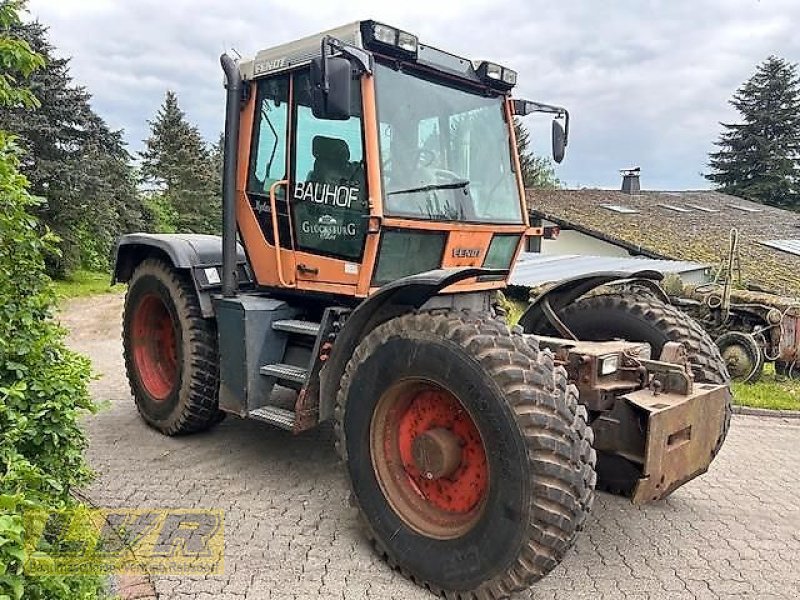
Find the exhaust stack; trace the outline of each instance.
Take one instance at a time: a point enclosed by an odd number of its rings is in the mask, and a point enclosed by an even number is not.
[[[236,295],[238,286],[237,263],[236,216],[235,207],[237,164],[242,87],[242,80],[237,63],[227,54],[223,54],[220,59],[226,81],[225,86],[227,90],[224,151],[223,186],[223,219],[222,234],[223,254],[222,292],[224,297],[232,297]]]

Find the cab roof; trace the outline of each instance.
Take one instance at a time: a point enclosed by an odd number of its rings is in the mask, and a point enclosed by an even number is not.
[[[330,36],[355,47],[370,50],[365,46],[362,31],[364,25],[375,21],[363,20],[354,22],[270,48],[259,51],[254,58],[242,60],[239,65],[243,80],[249,80],[290,70],[307,65],[320,54],[321,43],[324,37]],[[473,61],[419,42],[417,55],[415,62],[419,65],[484,86],[484,81],[479,75],[477,70],[482,61]]]

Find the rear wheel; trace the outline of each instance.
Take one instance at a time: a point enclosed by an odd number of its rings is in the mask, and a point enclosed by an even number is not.
[[[355,500],[376,548],[393,565],[420,584],[454,598],[500,598],[527,587],[558,565],[584,523],[593,500],[595,457],[585,409],[577,403],[577,390],[567,383],[565,370],[554,367],[552,355],[531,346],[498,321],[468,313],[441,312],[404,315],[381,325],[360,343],[346,369],[337,399],[336,416],[337,448],[345,462]]]
[[[678,342],[684,345],[696,381],[700,383],[727,384],[730,379],[725,363],[716,345],[698,323],[686,314],[648,294],[611,293],[583,297],[565,308],[558,314],[570,330],[580,339],[595,341],[609,340],[619,338],[635,342],[646,342],[651,345],[653,358],[658,359],[665,342]],[[626,494],[630,492],[639,476],[639,468],[623,458],[598,452],[598,487],[607,491]],[[713,455],[719,451],[727,434],[732,411],[729,400],[724,421]]]
[[[123,344],[127,374],[133,396],[138,410],[146,422],[163,433],[172,435],[203,430],[220,420],[221,414],[218,410],[218,359],[215,322],[203,318],[194,288],[186,276],[160,260],[147,259],[137,267],[130,280],[126,297],[123,324]]]
[[[764,361],[764,355],[755,338],[751,334],[735,331],[730,331],[717,338],[715,342],[720,351],[723,360],[733,380],[751,383],[758,381],[763,373]]]

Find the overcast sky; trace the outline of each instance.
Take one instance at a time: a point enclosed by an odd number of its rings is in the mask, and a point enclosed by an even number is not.
[[[719,122],[737,118],[727,102],[733,92],[770,53],[795,61],[800,60],[800,3],[796,0],[621,0],[612,2],[553,0],[403,0],[399,2],[280,0],[30,0],[30,13],[49,26],[51,40],[61,55],[72,56],[72,76],[94,95],[93,106],[114,128],[123,128],[132,150],[138,150],[147,134],[147,120],[153,117],[167,89],[176,90],[182,107],[209,140],[215,139],[223,125],[224,94],[217,56],[231,46],[245,56],[274,45],[358,19],[374,18],[418,34],[422,42],[471,58],[485,58],[515,68],[520,74],[515,96],[566,105],[572,113],[572,134],[566,159],[556,174],[571,187],[618,187],[620,167],[642,166],[642,187],[648,189],[694,189],[708,186],[701,174],[706,168],[707,154],[720,132]],[[544,116],[526,118],[540,153],[548,152],[549,124]]]

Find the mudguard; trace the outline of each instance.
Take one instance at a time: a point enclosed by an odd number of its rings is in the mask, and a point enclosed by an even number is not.
[[[332,417],[335,398],[344,369],[361,339],[380,324],[392,318],[421,307],[444,288],[469,278],[485,276],[506,276],[508,271],[502,270],[465,267],[452,269],[437,269],[396,280],[382,287],[376,292],[358,305],[348,317],[338,334],[329,357],[320,373],[320,390],[319,421]]]
[[[214,313],[210,295],[221,290],[222,238],[218,236],[194,234],[156,234],[136,233],[122,236],[116,245],[112,281],[112,285],[119,282],[126,283],[139,263],[148,258],[155,257],[167,261],[177,269],[190,272],[198,295],[203,316],[207,318],[212,317]],[[243,247],[237,244],[237,269],[240,285],[246,286],[252,283],[252,277]]]
[[[659,272],[650,270],[644,270],[634,273],[619,271],[599,272],[580,276],[564,280],[550,287],[533,301],[520,318],[518,323],[526,333],[538,333],[551,324],[551,320],[547,313],[551,311],[556,314],[568,305],[597,287],[611,283],[636,284],[645,286],[663,301],[669,304],[669,298],[657,283],[663,279],[663,274]]]

